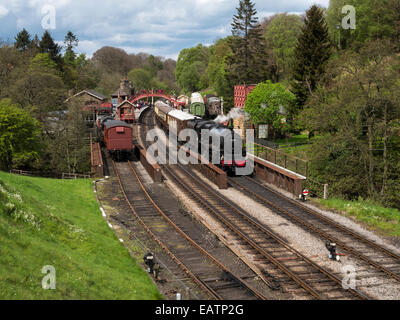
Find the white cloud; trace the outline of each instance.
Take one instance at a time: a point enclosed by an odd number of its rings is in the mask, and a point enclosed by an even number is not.
[[[0,18],[5,16],[8,15],[9,11],[8,9],[1,5],[0,6]]]
[[[2,16],[12,14],[15,19],[14,23],[6,31],[2,30],[11,40],[20,29],[25,28],[32,34],[41,35],[44,31],[41,26],[41,8],[46,4],[55,5],[57,17],[57,29],[50,31],[57,41],[63,41],[65,34],[70,30],[80,38],[79,51],[91,55],[98,49],[105,45],[123,48],[130,52],[146,51],[152,54],[176,58],[181,49],[202,43],[209,44],[219,37],[230,35],[232,17],[240,0],[129,0],[125,1],[115,0],[100,1],[96,0],[7,0],[7,9],[0,4],[0,24]],[[261,19],[277,12],[293,12],[301,14],[315,3],[327,7],[330,0],[254,0]]]

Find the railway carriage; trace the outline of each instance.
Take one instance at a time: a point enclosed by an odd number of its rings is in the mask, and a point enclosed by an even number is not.
[[[158,119],[162,125],[163,126],[166,128],[168,128],[168,113],[174,109],[170,107],[164,103],[160,101],[157,101],[155,104],[154,110]]]
[[[186,129],[188,121],[196,119],[201,119],[197,117],[186,112],[181,111],[170,107],[158,100],[155,104],[155,112],[159,121],[166,130],[170,130],[176,135],[184,129]]]
[[[196,92],[191,95],[191,100],[190,98],[191,103],[189,107],[189,112],[193,115],[197,116],[204,117],[206,113],[205,108],[205,106],[203,98],[201,94],[197,92]]]
[[[116,120],[108,120],[103,123],[104,131],[104,141],[107,149],[111,155],[113,159],[119,160],[123,158],[128,156],[132,152],[134,148],[133,143],[133,128],[126,123],[122,121]]]
[[[174,109],[168,113],[168,125],[170,130],[176,135],[177,135],[183,130],[187,128],[187,122],[193,120],[197,118],[198,120],[199,118],[190,114],[177,110]]]

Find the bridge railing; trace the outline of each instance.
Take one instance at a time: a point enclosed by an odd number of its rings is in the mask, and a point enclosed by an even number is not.
[[[308,178],[309,162],[307,161],[285,153],[277,149],[273,149],[256,143],[247,144],[246,148],[248,152],[258,157],[273,163],[287,169],[302,175]]]

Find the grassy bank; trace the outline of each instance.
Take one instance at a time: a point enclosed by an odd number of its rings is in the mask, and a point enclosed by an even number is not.
[[[284,139],[275,140],[274,142],[280,146],[279,150],[287,154],[292,155],[305,160],[309,159],[311,154],[311,146],[310,142],[312,142],[314,138],[310,140],[308,137],[308,134],[298,134],[300,135],[295,135],[290,138]]]
[[[350,201],[337,199],[321,200],[323,199],[317,201],[325,207],[339,211],[343,213],[347,216],[351,216],[364,223],[372,229],[377,231],[382,234],[388,236],[400,237],[400,211],[395,209],[382,207],[366,200]]]
[[[67,181],[15,176],[0,171],[0,299],[157,299],[162,298],[156,287],[147,275],[131,258],[129,254],[103,219],[94,195],[92,181],[86,180]],[[46,290],[42,289],[42,268],[47,265],[55,266],[56,274],[56,290]]]

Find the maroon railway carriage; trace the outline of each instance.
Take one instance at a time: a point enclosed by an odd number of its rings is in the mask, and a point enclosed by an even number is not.
[[[129,154],[133,151],[133,129],[126,123],[122,121],[116,120],[111,120],[104,122],[104,141],[107,149],[111,155],[115,159],[120,159],[130,155]]]

